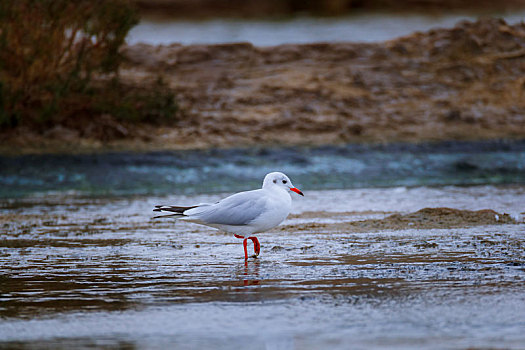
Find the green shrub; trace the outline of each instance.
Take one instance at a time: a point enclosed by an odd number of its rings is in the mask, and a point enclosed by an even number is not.
[[[137,13],[129,0],[0,0],[0,128],[13,127],[21,124],[41,128],[45,128],[69,118],[75,118],[81,115],[95,117],[101,112],[110,113],[117,118],[136,120],[149,120],[137,115],[140,111],[133,110],[131,101],[152,100],[152,94],[125,96],[130,90],[118,82],[118,69],[122,59],[119,50],[128,32],[138,21]],[[164,110],[171,112],[176,106],[172,96],[167,93],[159,94],[160,102],[170,105]],[[127,115],[125,105],[129,99],[131,117]],[[108,96],[116,97],[109,101]]]

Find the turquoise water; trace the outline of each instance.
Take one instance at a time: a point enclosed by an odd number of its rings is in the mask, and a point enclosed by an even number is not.
[[[448,142],[436,144],[356,145],[318,147],[231,149],[219,150],[140,153],[107,153],[84,155],[31,155],[16,157],[0,157],[0,198],[17,198],[54,193],[94,196],[112,196],[213,193],[238,191],[258,187],[266,173],[277,170],[287,173],[297,185],[311,190],[410,186],[502,184],[525,184],[525,140],[509,142]]]

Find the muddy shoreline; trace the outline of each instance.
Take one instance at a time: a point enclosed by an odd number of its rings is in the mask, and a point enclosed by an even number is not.
[[[267,348],[348,349],[348,339],[363,348],[390,349],[394,343],[400,348],[434,349],[437,342],[447,348],[520,348],[525,340],[523,333],[525,267],[523,198],[525,189],[523,185],[456,187],[455,186],[314,191],[305,189],[305,196],[294,199],[292,214],[281,226],[259,235],[262,254],[245,262],[241,241],[229,234],[187,222],[152,219],[155,204],[213,202],[224,196],[207,194],[189,196],[167,192],[157,196],[113,197],[82,197],[68,193],[24,198],[0,203],[0,348],[30,348],[99,347],[102,340],[105,347],[164,348],[172,346],[183,349],[207,348],[222,349],[243,348],[250,342]]]
[[[59,318],[70,313],[125,312],[159,306],[205,304],[212,308],[214,302],[253,303],[293,302],[299,298],[309,303],[330,299],[368,297],[374,300],[418,293],[434,296],[435,290],[442,290],[446,298],[456,288],[478,294],[482,289],[491,294],[518,291],[516,296],[523,296],[523,209],[520,205],[525,186],[481,186],[468,188],[360,189],[350,190],[308,191],[307,196],[294,201],[293,213],[281,226],[259,235],[263,254],[245,265],[241,242],[231,235],[203,226],[181,221],[152,219],[152,206],[161,203],[211,202],[222,196],[218,195],[144,197],[124,198],[35,197],[19,200],[17,205],[2,205],[0,217],[0,270],[3,276],[0,291],[4,299],[0,314],[4,321],[18,321],[37,317]],[[66,331],[68,338],[77,333]]]
[[[452,29],[437,29],[378,44],[320,43],[304,45],[285,45],[267,48],[255,47],[248,43],[216,45],[184,45],[154,46],[139,44],[127,47],[122,51],[128,61],[121,71],[121,77],[127,84],[144,85],[162,77],[175,94],[180,109],[174,122],[168,125],[134,124],[104,118],[96,128],[89,126],[96,122],[91,120],[76,121],[74,125],[59,125],[41,134],[22,128],[0,133],[1,154],[18,154],[60,152],[86,152],[116,150],[161,150],[223,148],[248,146],[303,145],[318,145],[356,143],[424,142],[446,140],[474,140],[519,139],[525,136],[525,24],[508,25],[502,20],[487,19],[476,22],[462,22]]]

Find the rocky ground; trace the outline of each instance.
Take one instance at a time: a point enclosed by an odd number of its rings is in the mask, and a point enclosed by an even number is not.
[[[343,42],[257,48],[248,43],[216,45],[168,46],[153,46],[142,44],[126,47],[123,52],[128,61],[121,71],[122,80],[130,84],[143,85],[162,77],[174,91],[180,108],[174,124],[160,126],[128,124],[109,119],[97,122],[103,124],[104,136],[59,126],[43,134],[35,134],[28,130],[19,130],[1,136],[4,152],[38,152],[44,150],[72,151],[72,144],[75,150],[114,149],[178,149],[259,145],[309,145],[363,142],[374,143],[449,140],[512,139],[525,138],[525,24],[508,25],[502,20],[487,19],[476,22],[462,22],[450,29],[440,29],[412,35],[383,43],[363,44]]]

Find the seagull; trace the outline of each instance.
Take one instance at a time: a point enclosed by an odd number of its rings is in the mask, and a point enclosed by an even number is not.
[[[232,195],[212,204],[207,203],[190,206],[177,206],[157,205],[153,211],[158,212],[171,213],[167,215],[153,217],[158,218],[170,217],[212,227],[233,234],[236,238],[243,239],[245,260],[248,260],[247,245],[247,239],[253,240],[255,257],[259,257],[260,249],[260,244],[256,236],[251,235],[269,230],[277,226],[286,219],[291,209],[292,203],[292,192],[304,196],[302,192],[294,186],[288,177],[281,172],[271,172],[266,175],[261,189],[241,192]]]

